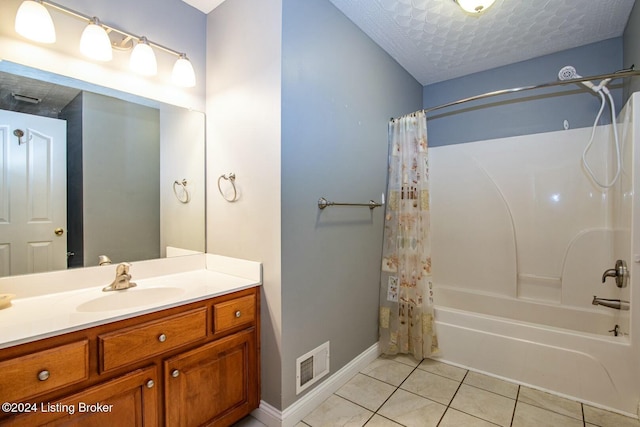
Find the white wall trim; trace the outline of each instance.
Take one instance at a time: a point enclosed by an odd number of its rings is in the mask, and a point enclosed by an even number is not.
[[[269,427],[293,427],[323,402],[336,391],[379,356],[379,344],[375,343],[343,367],[283,411],[278,410],[266,402],[261,400],[260,407],[252,412],[252,416],[268,426]]]

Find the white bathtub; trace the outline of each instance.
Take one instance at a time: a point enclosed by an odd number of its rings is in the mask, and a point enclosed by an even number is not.
[[[640,397],[640,388],[631,373],[636,371],[638,362],[632,363],[633,355],[628,336],[611,336],[565,329],[474,312],[436,305],[436,324],[440,348],[439,358],[447,362],[578,400],[589,404],[623,413],[630,416],[636,416]],[[509,309],[505,300],[495,299],[495,312],[502,311],[497,306]],[[488,309],[487,301],[483,301],[482,305]]]
[[[442,147],[430,148],[431,222],[431,242],[437,330],[442,360],[628,415],[638,417],[640,396],[640,291],[640,197],[640,150],[635,149],[640,142],[640,110],[631,107],[640,102],[640,94],[636,92],[618,119],[623,151],[624,172],[615,188],[605,192],[595,188],[585,178],[580,159],[591,129],[579,129]],[[613,266],[616,259],[624,259],[629,267],[631,285],[619,290],[612,281],[602,282],[602,273]],[[631,311],[620,311],[590,304],[594,295],[631,301]],[[611,145],[599,142],[599,151],[590,153],[604,175]],[[610,331],[618,324],[622,333],[616,338]],[[606,138],[611,132],[603,127],[597,134]]]
[[[617,310],[599,306],[592,306],[588,308],[570,306],[488,294],[444,286],[436,286],[435,293],[435,299],[440,306],[461,311],[473,312],[480,315],[487,315],[524,323],[531,323],[552,328],[596,335],[614,336],[614,329],[617,324],[620,338],[628,337],[627,321],[628,313]]]

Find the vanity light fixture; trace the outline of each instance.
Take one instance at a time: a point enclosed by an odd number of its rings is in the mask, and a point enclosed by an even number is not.
[[[130,61],[130,68],[134,71],[142,75],[149,76],[157,75],[157,63],[155,55],[146,37],[142,36],[138,41],[131,54]]]
[[[25,0],[20,6],[17,12],[15,22],[15,31],[19,34],[29,39],[37,42],[50,44],[56,42],[56,37],[55,30],[52,19],[48,11],[41,1],[31,0]]]
[[[93,17],[83,32],[80,41],[80,49],[81,53],[90,58],[100,61],[110,61],[113,56],[111,42],[107,32],[96,17]]]
[[[47,0],[24,0],[17,11],[15,22],[15,28],[16,32],[26,38],[41,43],[52,43],[56,42],[55,28],[48,8],[58,11],[82,20],[88,23],[82,34],[80,41],[80,52],[92,59],[102,61],[108,61],[112,59],[112,49],[128,50],[133,47],[129,66],[138,73],[149,76],[157,75],[157,64],[154,50],[160,50],[177,57],[172,74],[172,83],[182,87],[192,87],[196,85],[194,69],[186,54],[151,41],[145,37],[141,37],[100,22],[97,17],[91,17]],[[123,40],[111,43],[110,34],[120,34]]]
[[[195,75],[194,70],[191,63],[183,52],[180,57],[175,63],[173,67],[172,76],[172,80],[176,85],[184,87],[195,87]]]
[[[454,0],[464,11],[473,14],[479,14],[486,11],[488,9],[494,4],[495,0]]]

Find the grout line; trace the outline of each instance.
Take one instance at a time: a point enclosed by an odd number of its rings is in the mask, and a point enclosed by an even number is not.
[[[441,417],[436,427],[439,426],[448,410],[449,410],[454,399],[461,387],[469,372],[467,369],[462,379],[459,383],[457,388],[455,392],[451,398],[446,406],[446,408]]]
[[[413,369],[405,378],[396,388],[387,398],[378,408],[375,412],[377,413],[380,408],[386,404],[389,399],[396,393],[401,386],[415,371],[422,362],[419,362]]]
[[[586,423],[584,416],[583,404],[574,400],[557,396],[560,399],[573,403],[576,403],[580,405],[581,413],[581,419],[576,417],[572,415],[569,415],[550,408],[541,403],[535,402],[526,402],[522,401],[523,404],[527,405],[553,413],[564,417],[583,422],[584,426]],[[517,401],[519,401],[519,392]]]
[[[491,390],[488,390],[484,388],[467,383],[465,383],[465,385],[473,388],[479,390],[497,395],[512,400],[516,400],[517,402],[517,396],[515,397],[506,396],[504,395]],[[520,386],[518,384],[518,391]],[[512,384],[514,383],[509,383]]]
[[[401,425],[398,421],[389,419],[378,413],[378,412],[389,400],[400,388],[403,383],[417,370],[422,361],[420,361],[413,368],[410,373],[405,376],[404,380],[401,381],[399,385],[395,386],[392,384],[387,383],[383,381],[386,384],[393,385],[395,389],[376,410],[372,416],[368,420],[367,423],[373,418],[373,416],[378,415],[395,423]],[[406,364],[402,364],[406,366],[411,366]],[[401,363],[400,361],[395,363]],[[376,379],[378,378],[372,377]],[[380,381],[382,380],[377,379]],[[367,374],[362,374],[365,375]],[[407,390],[402,390],[405,391]]]
[[[371,421],[373,417],[377,415],[378,416],[387,420],[393,423],[403,427],[407,427],[407,426],[397,421],[390,418],[384,416],[376,412],[367,422],[367,424],[365,424],[365,426]]]
[[[584,404],[580,403],[582,416],[583,426],[586,427],[586,421],[584,413]]]
[[[512,415],[510,426],[512,427],[515,416],[517,405],[519,401],[520,387],[522,386],[518,385],[514,407],[514,409]]]

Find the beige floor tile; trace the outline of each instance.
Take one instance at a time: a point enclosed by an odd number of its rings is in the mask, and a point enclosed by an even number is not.
[[[335,393],[336,394],[348,400],[375,412],[389,397],[397,389],[394,386],[374,378],[362,374],[358,374],[350,380]]]
[[[387,358],[378,358],[362,370],[361,373],[375,378],[395,386],[400,385],[414,369],[410,366]]]
[[[394,422],[383,417],[379,415],[375,415],[367,422],[366,427],[402,427],[401,425]]]
[[[494,427],[497,425],[481,419],[464,413],[451,408],[449,408],[446,412],[443,418],[438,427]]]
[[[602,427],[640,427],[640,422],[636,419],[628,417],[615,413],[586,405],[583,405],[584,411],[584,418],[586,422]]]
[[[332,395],[306,417],[302,421],[312,427],[331,427],[335,426],[354,427],[359,427],[364,425],[373,414],[372,412],[336,395]]]
[[[572,417],[579,420],[583,420],[582,407],[579,402],[574,401],[537,390],[528,387],[522,386],[518,396],[518,400],[528,404],[552,411],[560,414]]]
[[[465,377],[464,382],[466,384],[502,395],[516,400],[518,393],[518,384],[513,383],[502,380],[486,375],[470,371]]]
[[[401,386],[402,389],[412,392],[445,405],[449,404],[459,386],[459,382],[434,374],[422,370],[416,369]]]
[[[514,427],[583,427],[583,422],[574,418],[524,403],[522,401],[518,401],[515,412],[512,425]]]
[[[515,404],[515,400],[490,392],[463,384],[457,392],[455,397],[451,403],[451,407],[484,420],[492,422],[502,426],[509,426],[511,421]]]
[[[461,368],[434,360],[435,359],[424,359],[418,367],[420,369],[436,374],[461,382],[468,370]]]
[[[408,354],[398,354],[396,355],[390,356],[384,355],[380,356],[380,358],[394,361],[405,364],[414,368],[418,365],[421,361],[416,360],[412,355]]]
[[[250,415],[241,420],[234,424],[233,427],[267,427],[262,423],[255,418]]]
[[[437,426],[446,409],[446,406],[401,389],[398,389],[384,405],[380,408],[379,413],[385,417],[395,421],[404,426],[411,427],[424,427]]]

